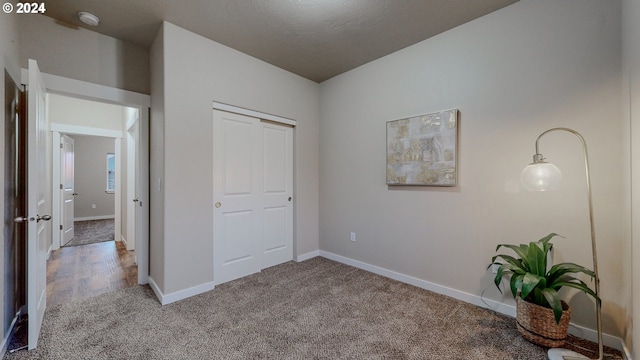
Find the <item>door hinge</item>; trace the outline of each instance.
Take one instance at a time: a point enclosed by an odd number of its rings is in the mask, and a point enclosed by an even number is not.
[[[60,230],[63,230],[63,225],[60,225]]]
[[[63,189],[63,184],[60,184],[60,189]]]

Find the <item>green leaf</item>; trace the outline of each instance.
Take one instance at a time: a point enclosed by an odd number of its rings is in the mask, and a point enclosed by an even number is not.
[[[546,272],[546,254],[543,250],[538,243],[532,242],[529,246],[529,252],[527,258],[530,272],[539,276],[544,276]]]
[[[596,294],[587,284],[582,281],[578,279],[575,279],[576,282],[558,282],[554,283],[554,287],[555,289],[557,285],[557,289],[564,286],[574,288],[583,292],[591,296],[598,301],[600,301],[599,297]]]
[[[543,288],[546,284],[546,280],[541,276],[531,273],[526,273],[523,277],[521,289],[521,296],[523,299],[526,298],[540,283]]]
[[[583,273],[589,276],[594,277],[595,273],[587,268],[578,264],[565,262],[558,264],[552,266],[547,276],[552,279],[558,278],[564,274],[573,273]]]
[[[522,280],[524,275],[513,275],[511,278],[510,283],[510,287],[512,295],[515,299],[516,293],[517,295],[522,285]]]
[[[559,323],[562,315],[562,307],[561,300],[557,291],[547,288],[542,290],[543,295],[550,306],[554,313],[554,317],[557,324]]]
[[[551,233],[546,236],[542,238],[539,240],[538,241],[545,244],[549,244],[552,248],[553,245],[548,242],[553,238],[553,237],[558,236],[562,238],[564,238],[564,237],[558,234],[554,233]]]
[[[497,252],[501,247],[505,247],[510,249],[514,251],[518,257],[522,258],[526,257],[526,251],[527,253],[526,245],[522,244],[518,246],[519,245],[505,244],[498,244],[495,251]]]
[[[503,265],[500,263],[496,263],[496,259],[500,258],[506,262],[507,263],[515,267],[520,268],[524,270],[523,266],[522,265],[522,261],[511,256],[507,255],[500,254],[493,257],[492,258],[492,264],[498,264]]]

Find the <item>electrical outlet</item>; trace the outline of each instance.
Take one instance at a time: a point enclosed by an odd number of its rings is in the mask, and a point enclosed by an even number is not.
[[[96,207],[96,204],[92,204],[91,207],[92,209],[96,209],[97,205]]]
[[[356,240],[356,236],[355,232],[351,232],[350,235],[350,241],[355,242]]]
[[[500,264],[492,264],[491,267],[491,271],[493,274],[497,274],[498,270],[500,266]]]

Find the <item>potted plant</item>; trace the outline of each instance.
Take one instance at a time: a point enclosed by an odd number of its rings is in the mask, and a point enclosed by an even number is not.
[[[494,282],[498,289],[502,293],[500,286],[502,278],[510,278],[510,290],[516,301],[516,317],[518,330],[524,338],[534,343],[548,347],[559,347],[563,345],[566,338],[570,316],[570,309],[567,303],[561,300],[558,290],[565,286],[577,289],[593,297],[596,301],[600,301],[595,292],[583,281],[577,278],[571,274],[583,273],[593,278],[594,272],[580,265],[565,262],[553,265],[548,269],[548,257],[554,245],[549,241],[556,236],[561,236],[555,233],[551,233],[537,241],[519,245],[505,244],[497,245],[496,252],[502,247],[510,249],[515,253],[516,257],[504,254],[499,254],[492,257],[490,266],[498,266]]]

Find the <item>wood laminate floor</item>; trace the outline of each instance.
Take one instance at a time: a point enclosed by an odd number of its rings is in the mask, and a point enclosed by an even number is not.
[[[108,241],[99,243],[61,248],[52,252],[51,256],[47,263],[47,305],[61,304],[98,295],[133,286],[137,284],[137,267],[134,261],[133,252],[128,252],[122,242]]]

